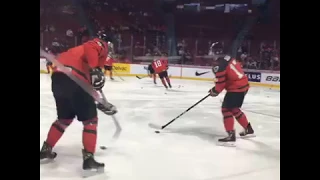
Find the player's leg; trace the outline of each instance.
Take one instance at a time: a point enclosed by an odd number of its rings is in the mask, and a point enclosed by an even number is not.
[[[80,88],[79,88],[73,100],[73,104],[75,108],[77,117],[80,122],[82,122],[83,126],[82,142],[84,148],[82,152],[83,152],[83,170],[87,170],[96,169],[96,170],[105,168],[103,163],[99,163],[95,161],[94,156],[96,150],[97,134],[97,127],[98,123],[97,112],[97,108],[94,99],[88,94]]]
[[[157,77],[156,73],[152,73],[153,80],[154,84],[158,84],[156,82],[156,75]]]
[[[104,72],[105,76],[108,76],[108,72],[111,80],[112,78],[113,80],[112,76],[112,72],[110,70],[110,66],[104,65],[104,69],[105,71]]]
[[[113,71],[113,66],[109,66],[108,68],[111,81],[112,80],[114,80],[113,76],[113,72],[112,69]]]
[[[161,81],[165,88],[169,88],[168,87],[164,78],[165,78],[165,71],[161,71],[163,72],[158,73],[159,77],[161,80]]]
[[[169,76],[168,77],[168,72],[166,71],[164,71],[164,79],[165,77],[167,84],[168,82],[169,87],[172,88]]]
[[[56,157],[56,153],[52,152],[52,149],[63,135],[66,129],[72,122],[75,117],[75,114],[71,102],[72,91],[74,88],[73,81],[63,73],[53,73],[52,78],[52,90],[54,97],[56,105],[57,113],[57,119],[53,122],[49,131],[46,139],[40,152],[40,159],[52,159]]]
[[[107,67],[108,66],[104,65],[104,75],[107,76]]]
[[[240,133],[240,136],[250,136],[254,134],[254,131],[246,116],[246,115],[241,109],[242,106],[244,101],[245,96],[247,92],[237,92],[239,93],[235,93],[234,100],[234,108],[231,109],[233,115],[241,126],[244,128],[244,131]]]
[[[150,73],[150,77],[154,78],[153,79],[154,84],[158,84],[156,82],[156,74],[154,70],[152,69],[149,70]]]
[[[233,92],[227,92],[225,96],[223,101],[221,110],[223,117],[223,121],[225,129],[228,134],[229,135],[225,138],[220,139],[217,141],[222,142],[232,143],[236,141],[236,139],[234,127],[234,118],[231,109],[233,108],[234,104],[233,102],[234,94]]]
[[[109,66],[105,65],[104,67],[105,71],[105,74],[108,74],[106,72],[109,72],[109,76],[111,80],[115,80],[113,79],[112,66]]]
[[[52,63],[51,62],[47,62],[46,65],[48,75],[49,73],[50,75],[50,73],[52,69]]]

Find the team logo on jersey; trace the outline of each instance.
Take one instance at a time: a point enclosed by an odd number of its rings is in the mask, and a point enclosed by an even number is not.
[[[211,72],[209,71],[208,71],[200,73],[197,71],[195,72],[195,76],[200,76],[204,74]]]

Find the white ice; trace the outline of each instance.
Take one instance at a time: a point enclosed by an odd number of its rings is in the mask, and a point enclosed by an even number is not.
[[[256,132],[257,137],[252,139],[237,139],[237,147],[224,147],[216,145],[217,139],[226,135],[224,131],[220,109],[222,94],[215,98],[210,97],[169,126],[163,133],[157,134],[147,124],[152,123],[163,125],[178,115],[206,95],[207,91],[212,86],[211,82],[182,80],[172,79],[174,92],[165,91],[159,80],[156,87],[150,78],[138,79],[134,77],[126,77],[124,82],[119,79],[115,82],[108,81],[105,86],[104,91],[109,101],[116,105],[119,111],[117,115],[123,129],[118,141],[112,143],[111,138],[115,130],[114,125],[110,117],[99,113],[98,141],[97,146],[108,146],[107,150],[101,150],[97,147],[96,160],[106,163],[105,174],[87,178],[91,180],[203,180],[280,180],[280,92],[276,90],[271,90],[264,88],[252,87],[245,100],[243,109]],[[59,154],[54,163],[40,166],[40,179],[45,180],[82,179],[80,174],[82,163],[81,151],[82,145],[82,124],[75,120],[56,146],[55,151]],[[41,74],[40,79],[40,147],[45,139],[51,124],[55,119],[55,105],[50,88],[51,82],[49,75]],[[235,122],[237,131],[241,130],[240,126]]]

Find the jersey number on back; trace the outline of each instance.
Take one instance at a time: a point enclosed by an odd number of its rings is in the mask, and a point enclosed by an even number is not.
[[[232,61],[230,65],[231,70],[233,70],[240,80],[244,75],[244,74],[240,72],[238,71],[240,70],[236,70],[238,69],[234,66],[236,65],[237,65],[237,64],[236,60],[232,60]]]
[[[162,65],[162,64],[160,60],[158,60],[154,62],[156,68],[163,66]]]

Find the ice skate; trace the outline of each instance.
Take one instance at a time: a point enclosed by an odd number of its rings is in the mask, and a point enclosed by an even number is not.
[[[95,162],[94,155],[91,153],[85,151],[87,150],[82,150],[83,158],[83,176],[84,178],[92,176],[99,174],[104,173],[104,169],[105,165],[104,163],[98,163],[96,160]]]
[[[113,77],[109,77],[111,78],[109,79],[113,81],[115,79]]]
[[[40,164],[43,164],[48,163],[55,159],[57,155],[57,153],[53,152],[52,151],[52,147],[45,142],[44,141],[42,148],[40,152]]]
[[[243,138],[248,138],[255,137],[254,131],[250,123],[249,123],[247,127],[248,128],[245,128],[243,132],[239,133],[239,135]]]
[[[218,145],[222,146],[235,147],[236,143],[235,145],[236,139],[235,132],[234,130],[232,131],[227,132],[228,134],[228,136],[226,138],[218,139]]]

